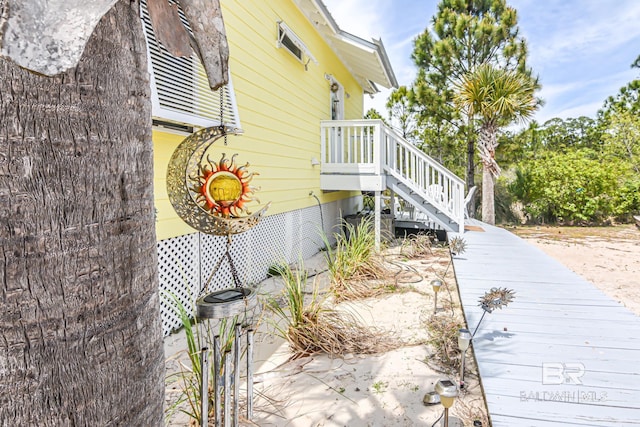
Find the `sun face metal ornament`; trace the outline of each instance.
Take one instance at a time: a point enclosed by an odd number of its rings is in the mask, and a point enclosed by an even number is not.
[[[501,309],[509,304],[515,297],[515,293],[513,290],[505,288],[498,288],[494,287],[483,296],[479,300],[479,304],[482,309],[486,312],[490,313],[497,309]]]
[[[231,160],[227,159],[224,152],[221,159],[216,163],[207,158],[207,163],[201,164],[197,175],[189,177],[194,183],[192,190],[199,194],[196,198],[196,202],[205,209],[210,211],[214,215],[225,218],[238,217],[243,213],[250,214],[245,204],[256,199],[250,196],[258,189],[249,185],[255,173],[248,173],[249,162],[242,166],[236,166],[235,161],[236,155],[232,156]]]
[[[231,127],[220,126],[203,129],[189,136],[176,148],[169,162],[167,173],[167,189],[170,201],[176,212],[185,222],[195,229],[207,234],[224,235],[238,234],[246,231],[257,224],[268,208],[270,203],[252,215],[246,208],[247,203],[256,200],[252,195],[256,189],[248,184],[255,174],[247,171],[248,163],[242,166],[236,166],[234,155],[229,161],[224,153],[218,162],[211,161],[206,152],[215,141],[228,134],[235,134],[239,132]]]

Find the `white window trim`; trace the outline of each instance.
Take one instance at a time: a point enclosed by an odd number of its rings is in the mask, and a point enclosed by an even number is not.
[[[307,58],[306,62],[301,60],[305,66],[305,69],[310,61],[312,61],[317,65],[319,64],[318,62],[309,49],[305,44],[291,29],[285,22],[281,21],[277,21],[278,31],[278,35],[281,33],[286,36],[292,41],[294,45],[298,47]],[[300,60],[300,59],[291,52],[283,45],[281,36],[278,36],[276,43],[276,48],[283,48],[291,53],[296,59]]]

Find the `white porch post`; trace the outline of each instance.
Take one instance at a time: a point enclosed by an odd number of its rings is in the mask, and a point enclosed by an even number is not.
[[[380,251],[380,247],[381,237],[380,238],[381,231],[381,197],[382,191],[375,191],[374,204],[374,225],[375,247],[376,251]]]

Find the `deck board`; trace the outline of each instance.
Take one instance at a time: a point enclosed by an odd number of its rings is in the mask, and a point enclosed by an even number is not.
[[[640,426],[640,318],[590,283],[532,245],[505,230],[475,221],[485,232],[465,231],[466,252],[454,257],[453,263],[468,327],[473,332],[483,313],[478,304],[478,299],[493,287],[509,288],[516,292],[516,299],[507,307],[486,315],[473,340],[473,347],[493,427],[534,426]],[[568,376],[562,384],[554,371],[544,378],[542,364],[566,364]]]

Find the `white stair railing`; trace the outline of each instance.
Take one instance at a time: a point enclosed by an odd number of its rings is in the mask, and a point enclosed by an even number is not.
[[[451,172],[438,162],[414,146],[393,130],[383,126],[382,132],[385,147],[384,151],[386,160],[384,168],[386,172],[408,187],[410,191],[416,194],[443,213],[462,228],[464,224],[464,181]]]
[[[380,134],[382,121],[378,120],[335,120],[321,122],[321,173],[339,173],[346,174],[350,173],[363,174],[369,173],[378,175],[382,173],[381,142]]]
[[[395,131],[387,126],[380,120],[343,120],[339,121],[321,121],[321,174],[368,174],[375,175],[388,174],[406,186],[410,192],[430,204],[456,224],[461,232],[464,225],[464,181],[459,178],[435,160],[414,146]]]

